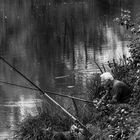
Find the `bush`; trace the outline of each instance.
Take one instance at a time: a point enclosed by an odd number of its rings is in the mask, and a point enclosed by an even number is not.
[[[140,125],[140,116],[139,118],[140,113],[139,108],[140,110],[140,94],[139,96],[140,90],[140,69],[139,71],[140,65],[140,36],[139,38],[140,31],[140,27],[137,23],[133,23],[131,20],[130,11],[126,10],[125,10],[120,18],[116,18],[115,20],[119,25],[124,26],[125,29],[130,33],[131,37],[130,45],[128,46],[130,51],[131,57],[127,58],[125,55],[118,63],[114,58],[112,61],[108,62],[108,66],[110,67],[111,71],[115,78],[123,81],[130,86],[133,92],[132,97],[130,104],[123,104],[113,105],[109,104],[105,101],[100,108],[92,110],[93,111],[91,123],[99,127],[101,131],[99,131],[98,138],[102,139],[111,140],[126,140],[130,138],[135,132]],[[94,92],[94,93],[90,94],[90,99],[100,98],[100,94],[101,90],[99,79],[99,75],[96,76],[91,85],[93,86],[88,88]],[[98,87],[97,88],[96,83],[98,83]],[[95,139],[95,137],[92,138]]]
[[[63,118],[57,114],[53,115],[54,116],[50,115],[52,113],[47,112],[43,112],[38,115],[34,117],[30,116],[29,116],[22,122],[16,127],[18,128],[15,132],[15,134],[14,139],[23,140],[23,139],[28,140],[32,139],[36,140],[50,140],[52,138],[54,131],[60,132],[58,131],[64,131],[68,130],[72,123],[70,119],[68,118]]]

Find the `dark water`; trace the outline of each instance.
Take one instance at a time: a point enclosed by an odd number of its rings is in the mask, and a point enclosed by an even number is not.
[[[113,23],[114,18],[121,15],[122,10],[128,10],[132,11],[132,17],[139,17],[139,8],[140,4],[139,0],[124,0],[123,2],[120,0],[89,0],[72,2],[71,0],[67,4],[62,0],[54,0],[53,3],[46,0],[0,0],[0,54],[14,66],[17,68],[36,84],[43,89],[76,96],[83,97],[86,95],[86,88],[88,81],[92,78],[93,74],[99,72],[97,67],[93,61],[97,61],[101,66],[102,63],[106,64],[108,60],[114,58],[119,59],[124,54],[129,55],[127,47],[128,42],[125,38],[125,31],[120,27]],[[37,114],[37,106],[41,106],[42,100],[38,92],[12,86],[0,83],[0,133],[1,139],[8,137],[10,133],[15,127],[16,124],[24,119],[28,114],[35,115]],[[0,80],[31,87],[31,85],[19,75],[0,60]],[[73,107],[70,100],[54,96],[54,98],[62,105],[66,107],[70,112]],[[48,107],[53,108],[49,103],[48,102]],[[108,70],[110,69],[106,66]]]

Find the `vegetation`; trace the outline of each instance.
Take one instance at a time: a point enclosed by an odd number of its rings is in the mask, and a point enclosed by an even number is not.
[[[131,38],[130,45],[128,46],[130,50],[131,57],[127,58],[124,56],[122,57],[124,58],[120,59],[120,62],[116,62],[113,58],[112,62],[108,62],[108,64],[115,78],[123,81],[129,85],[133,91],[132,97],[130,102],[129,104],[113,105],[107,103],[103,103],[101,107],[96,110],[96,113],[93,109],[92,124],[97,125],[100,129],[100,131],[96,134],[100,139],[115,140],[123,140],[132,139],[134,140],[138,138],[139,132],[138,130],[137,130],[140,125],[139,109],[140,105],[140,70],[140,37],[139,35],[140,31],[140,27],[138,23],[132,23],[130,13],[130,11],[122,11],[124,12],[121,17],[122,18],[116,18],[115,20],[119,25],[124,26],[128,32],[131,36]],[[91,90],[93,91],[91,95],[94,93],[94,97],[92,97],[92,99],[96,98],[101,95],[99,94],[102,90],[100,86],[99,78],[96,77],[96,79],[93,83]],[[93,139],[96,139],[96,136],[93,136]],[[137,131],[135,135],[133,134]]]
[[[83,118],[83,122],[86,126],[87,123],[87,128],[93,135],[90,140],[104,139],[107,140],[125,140],[130,139],[135,140],[138,136],[139,133],[135,134],[137,130],[140,125],[140,94],[139,96],[140,90],[140,37],[139,35],[140,31],[140,27],[138,23],[132,23],[130,15],[130,11],[122,11],[124,12],[121,18],[116,18],[115,21],[120,25],[125,27],[128,32],[131,36],[131,40],[129,45],[131,57],[127,58],[125,56],[117,63],[113,58],[112,62],[108,62],[108,66],[109,66],[115,78],[123,81],[129,85],[132,88],[133,92],[131,100],[129,104],[120,104],[114,105],[110,104],[106,101],[102,102],[99,108],[95,108],[92,104],[87,103],[88,111],[93,113],[90,113]],[[26,119],[20,124],[15,136],[15,139],[39,139],[37,140],[51,139],[54,131],[68,131],[73,122],[67,117],[63,118],[57,114],[53,114],[51,117],[50,112],[46,111],[42,113],[35,117],[30,116]],[[89,88],[88,86],[89,99],[93,101],[96,97],[97,100],[101,98],[101,91],[103,94],[104,90],[100,85],[100,79],[98,73],[91,82]]]
[[[69,126],[70,127],[72,123],[70,119],[67,117],[63,117],[63,118],[57,114],[55,114],[51,115],[51,112],[47,111],[49,110],[44,109],[44,111],[40,113],[36,116],[35,117],[29,116],[22,122],[19,124],[18,128],[15,133],[14,139],[21,140],[40,140],[50,140],[52,138],[53,134],[55,131],[58,132],[69,130]]]

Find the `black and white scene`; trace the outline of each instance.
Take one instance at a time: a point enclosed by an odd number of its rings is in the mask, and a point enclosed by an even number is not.
[[[140,140],[140,0],[0,0],[0,140]]]

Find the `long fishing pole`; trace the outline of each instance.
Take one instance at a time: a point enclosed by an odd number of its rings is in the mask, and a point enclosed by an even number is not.
[[[35,84],[28,78],[17,69],[13,66],[6,60],[1,56],[0,55],[0,59],[4,61],[2,62],[4,62],[19,74],[30,83],[35,87],[44,95],[49,99],[56,105],[58,106],[70,117],[84,129],[89,136],[93,136],[92,135],[87,129],[84,125],[85,124],[83,124],[76,118],[71,114],[63,107],[52,98],[39,87]]]
[[[43,91],[49,94],[60,96],[72,99],[80,101],[90,103],[94,103],[91,101],[80,98],[72,96],[62,94],[54,92],[48,91]],[[7,82],[0,80],[0,83],[8,84],[9,85],[18,87],[27,89],[32,90],[38,91],[38,89],[30,87],[17,84],[12,84],[14,83]]]

